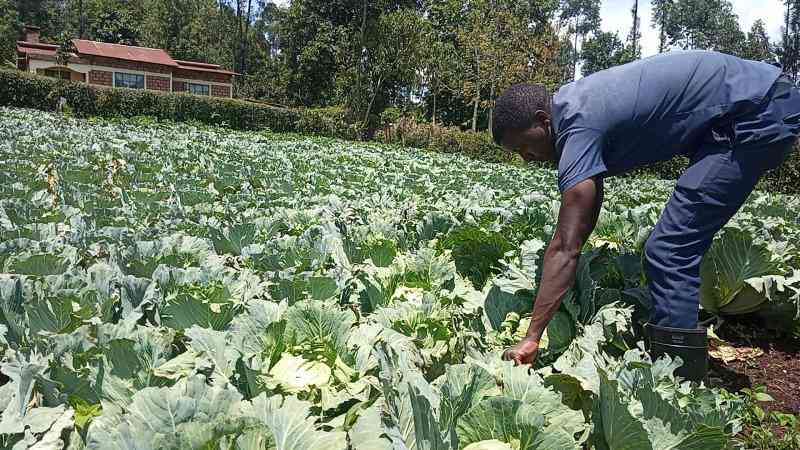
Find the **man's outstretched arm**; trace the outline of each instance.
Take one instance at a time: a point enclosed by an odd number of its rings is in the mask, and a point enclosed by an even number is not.
[[[597,177],[582,181],[562,194],[556,233],[545,251],[541,283],[533,308],[532,317],[526,338],[506,352],[505,358],[513,360],[518,364],[531,364],[535,358],[541,336],[560,306],[562,297],[574,284],[578,262],[582,246],[596,225],[603,199],[603,189],[602,178]]]

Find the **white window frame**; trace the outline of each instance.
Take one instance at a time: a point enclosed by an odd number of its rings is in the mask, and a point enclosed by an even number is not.
[[[202,96],[211,96],[211,86],[208,84],[204,83],[188,82],[187,85],[187,90],[190,94]],[[206,91],[206,93],[197,93],[193,91],[192,90],[192,86],[196,86],[205,87]]]
[[[138,89],[145,90],[146,88],[146,75],[144,74],[128,72],[114,71],[112,76],[113,82],[113,86],[123,88],[133,89],[140,90]],[[138,77],[142,77],[142,88],[135,87],[123,86],[117,86],[117,74],[122,75],[133,76]]]
[[[211,87],[216,86],[220,86],[228,89],[229,94],[228,98],[233,98],[233,87],[232,83],[223,83],[219,82],[203,81],[202,85],[203,84],[207,84]],[[193,79],[182,78],[176,77],[172,77],[173,81],[189,83],[195,83],[199,80]],[[188,86],[184,92],[189,93]],[[213,97],[213,92],[210,91],[210,92]]]

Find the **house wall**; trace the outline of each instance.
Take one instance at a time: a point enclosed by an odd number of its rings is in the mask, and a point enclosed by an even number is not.
[[[146,85],[146,89],[167,92],[171,92],[171,80],[169,77],[146,75],[145,81]]]
[[[232,75],[175,69],[173,74],[173,67],[95,57],[83,57],[70,60],[67,67],[73,72],[73,80],[87,82],[92,85],[114,87],[114,72],[124,72],[145,75],[145,89],[166,92],[188,92],[188,82],[209,85],[210,96],[221,97],[232,97]],[[58,66],[54,58],[32,54],[28,59],[27,69],[31,72],[36,73],[37,69],[46,69]]]
[[[89,84],[104,86],[110,87],[113,86],[113,72],[100,70],[91,70],[89,73]]]
[[[55,59],[40,55],[39,55],[29,57],[29,62],[27,66],[30,72],[35,73],[40,69],[47,69],[57,67],[59,66]],[[86,64],[86,60],[76,59],[72,59],[67,63],[67,68],[74,72],[87,73],[93,68]]]
[[[216,85],[212,85],[210,90],[211,96],[216,97],[232,97],[231,85],[224,86],[226,85],[218,85],[214,84]]]
[[[95,66],[99,66],[116,69],[120,69],[134,73],[145,72],[164,75],[164,74],[169,76],[172,72],[172,67],[163,65],[121,60],[110,58],[91,56],[87,56],[86,59],[89,60],[90,64]]]

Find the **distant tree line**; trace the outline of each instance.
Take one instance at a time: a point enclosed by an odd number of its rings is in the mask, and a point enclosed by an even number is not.
[[[646,0],[631,0],[631,26],[627,36],[601,31],[600,0],[291,0],[286,6],[263,0],[0,0],[0,60],[13,65],[15,57],[14,41],[19,37],[23,23],[41,26],[43,39],[58,43],[72,37],[167,49],[174,58],[214,62],[241,73],[236,86],[236,96],[285,106],[343,108],[348,119],[367,130],[396,115],[414,116],[417,120],[477,130],[491,129],[493,99],[508,86],[520,82],[541,82],[554,89],[581,74],[586,75],[642,57],[640,12]],[[800,0],[786,0],[784,32],[780,42],[771,42],[763,21],[756,21],[748,33],[742,30],[729,0],[650,0],[654,14],[650,25],[658,32],[660,52],[672,49],[712,49],[754,59],[778,59],[795,78],[800,70]]]

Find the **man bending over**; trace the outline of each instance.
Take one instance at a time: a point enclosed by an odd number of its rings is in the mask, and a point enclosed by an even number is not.
[[[526,161],[557,161],[561,203],[556,232],[544,255],[543,271],[527,336],[504,355],[518,364],[533,363],[542,334],[559,307],[562,297],[573,284],[582,246],[595,227],[603,199],[603,179],[681,154],[689,157],[691,164],[679,180],[645,247],[646,267],[653,307],[648,329],[653,357],[666,353],[681,357],[686,364],[675,373],[697,381],[705,376],[707,365],[706,330],[698,327],[700,264],[715,235],[740,208],[762,175],[782,163],[800,134],[800,93],[778,67],[713,52],[677,50],[600,72],[561,87],[552,97],[542,85],[515,85],[497,99],[493,131],[496,142],[519,153]]]

